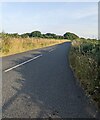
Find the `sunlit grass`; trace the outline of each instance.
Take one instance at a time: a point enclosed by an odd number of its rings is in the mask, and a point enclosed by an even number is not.
[[[0,49],[1,47],[0,52],[0,56],[6,56],[19,53],[31,50],[40,48],[48,46],[50,46],[58,44],[69,41],[70,40],[61,40],[51,39],[37,38],[5,38],[1,40],[0,41],[0,47],[1,45]]]

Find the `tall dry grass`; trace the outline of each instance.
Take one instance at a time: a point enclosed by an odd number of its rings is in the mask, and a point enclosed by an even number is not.
[[[0,56],[5,56],[14,54],[23,52],[28,51],[34,49],[43,48],[41,47],[51,46],[53,45],[62,43],[68,41],[66,40],[59,40],[51,39],[37,38],[13,38],[7,37],[9,38],[5,38],[1,40],[0,41]]]

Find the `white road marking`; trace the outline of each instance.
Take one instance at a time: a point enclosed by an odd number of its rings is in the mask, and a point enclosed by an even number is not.
[[[52,49],[48,52],[50,52],[54,51],[54,49]]]
[[[14,69],[27,63],[38,58],[42,56],[42,55],[42,54],[35,57],[24,62],[17,65],[5,70],[4,73],[5,71],[5,73],[10,71]]]

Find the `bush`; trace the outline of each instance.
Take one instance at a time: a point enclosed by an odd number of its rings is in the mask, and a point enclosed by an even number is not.
[[[88,43],[86,43],[84,43],[80,45],[80,49],[82,53],[92,52],[93,48],[93,44],[91,43],[86,44]]]
[[[94,101],[96,101],[99,107],[100,107],[100,73],[99,75],[100,71],[100,44],[96,40],[94,41],[85,41],[81,42],[81,44],[78,43],[76,47],[77,40],[76,43],[72,44],[71,50],[70,53],[70,61],[72,68],[74,71],[77,77],[81,84],[84,88],[87,93],[92,97]],[[79,50],[80,47],[80,52]]]

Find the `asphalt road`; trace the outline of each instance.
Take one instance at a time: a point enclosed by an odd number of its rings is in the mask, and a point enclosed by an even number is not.
[[[50,117],[55,118],[90,118],[97,117],[99,116],[96,108],[94,104],[90,102],[90,101],[84,93],[84,92],[77,82],[70,67],[68,57],[70,47],[71,43],[63,43],[65,44],[61,44],[50,47],[45,48],[31,51],[19,54],[9,56],[2,59],[3,63],[2,76],[3,77],[2,82],[2,107],[3,111],[2,112],[3,118],[46,118]]]

